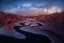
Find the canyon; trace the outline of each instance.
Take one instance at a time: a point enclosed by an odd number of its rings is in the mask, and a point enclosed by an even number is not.
[[[32,22],[36,22],[37,21],[45,23],[45,25],[41,27],[41,29],[38,28],[38,30],[44,31],[42,30],[47,30],[56,34],[61,35],[59,36],[64,36],[64,19],[63,21],[64,17],[64,12],[56,13],[55,13],[48,15],[44,15],[46,14],[42,15],[42,14],[37,16],[26,16],[18,15],[17,13],[17,15],[9,13],[0,12],[0,27],[4,27],[5,29],[6,30],[13,31],[13,28],[11,28],[15,23],[19,23],[19,21],[24,22],[31,21]],[[31,28],[32,28],[32,27],[31,26]],[[37,30],[37,29],[36,28],[36,30]]]

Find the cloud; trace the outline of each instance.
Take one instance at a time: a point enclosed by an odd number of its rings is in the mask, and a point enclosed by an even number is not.
[[[10,5],[10,4],[7,6],[4,4],[3,7],[1,8],[1,10],[8,13],[15,13],[15,14],[26,14],[27,15],[28,14],[28,15],[31,15],[31,14],[37,14],[38,15],[38,14],[44,14],[44,13],[53,13],[56,12],[56,10],[59,12],[60,12],[62,9],[61,7],[62,5],[60,6],[58,5],[58,3],[61,3],[62,4],[61,1],[56,0],[56,1],[54,0],[54,1],[51,1],[51,0],[37,0],[37,1],[36,0],[35,1],[34,0],[28,0],[27,2],[26,0],[22,0],[22,1],[16,1],[14,4],[13,3]],[[12,1],[10,3],[12,2]],[[58,1],[58,2],[57,1]]]
[[[4,11],[8,13],[13,13],[21,15],[21,14],[26,15],[30,15],[28,16],[32,15],[32,17],[35,13],[35,16],[41,14],[49,14],[57,12],[61,12],[62,10],[60,7],[56,6],[52,6],[48,8],[45,8],[33,7],[32,4],[23,4],[21,8],[21,6],[14,8],[9,9]],[[26,6],[25,7],[25,5],[26,5]]]

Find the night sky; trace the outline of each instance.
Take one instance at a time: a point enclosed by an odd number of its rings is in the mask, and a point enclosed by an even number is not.
[[[39,14],[46,10],[47,9],[54,9],[55,8],[63,10],[64,9],[64,5],[62,4],[64,4],[64,0],[0,0],[0,11],[9,12],[10,13],[23,14],[35,14],[33,13],[38,14]]]

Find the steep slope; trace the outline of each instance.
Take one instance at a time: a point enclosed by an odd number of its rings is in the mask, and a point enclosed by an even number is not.
[[[42,14],[39,18],[39,21],[42,22],[46,22],[48,24],[46,28],[44,29],[46,29],[57,34],[64,36],[64,19],[63,21],[64,17],[64,12],[60,12],[62,13],[55,13],[50,15],[42,16]],[[44,19],[43,20],[43,18],[44,18]],[[38,20],[38,19],[37,18],[37,20]]]
[[[15,23],[21,20],[22,20],[22,16],[20,19],[20,16],[12,14],[1,12],[0,13],[0,27],[3,27],[7,29],[7,27],[9,31],[11,27],[14,23]]]
[[[64,23],[63,25],[64,21],[63,18],[64,20],[64,12],[51,14],[49,15],[45,15],[33,16],[28,16],[30,17],[26,16],[21,16],[7,13],[0,12],[0,27],[4,27],[8,30],[14,30],[10,28],[12,27],[10,26],[15,25],[13,24],[19,22],[17,21],[21,21],[25,20],[26,22],[26,19],[32,18],[30,19],[36,19],[34,21],[44,22],[46,24],[40,29],[38,28],[40,31],[41,29],[42,31],[44,26],[44,30],[47,30],[58,34],[64,35],[64,25],[63,27]]]

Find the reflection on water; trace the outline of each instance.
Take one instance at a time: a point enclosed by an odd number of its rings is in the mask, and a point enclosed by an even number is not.
[[[25,39],[17,39],[10,37],[4,36],[0,36],[0,38],[1,40],[5,40],[8,41],[8,39],[11,43],[11,41],[16,42],[17,40],[17,42],[21,41],[19,42],[28,43],[44,43],[42,42],[46,43],[50,43],[50,40],[48,39],[49,38],[43,35],[34,34],[32,33],[19,30],[19,28],[15,29],[20,32],[20,33],[25,35],[27,38]],[[12,32],[11,36],[13,34]],[[14,39],[15,41],[13,41]],[[19,37],[19,36],[18,35],[18,37]],[[2,42],[3,41],[1,41],[1,42]]]
[[[62,41],[59,40],[55,34],[50,32],[46,30],[42,31],[32,29],[35,27],[36,29],[38,26],[42,26],[46,24],[42,23],[38,23],[40,22],[35,23],[29,22],[31,23],[18,23],[21,25],[16,25],[12,27],[16,30],[14,32],[10,32],[3,30],[5,29],[0,29],[0,36],[1,34],[0,39],[3,40],[9,41],[8,40],[12,42],[13,40],[17,40],[13,42],[15,43],[17,41],[17,42],[28,43],[60,43],[61,42],[62,43]],[[35,24],[36,24],[36,25],[35,26]],[[1,42],[2,42],[3,41],[1,41]]]

